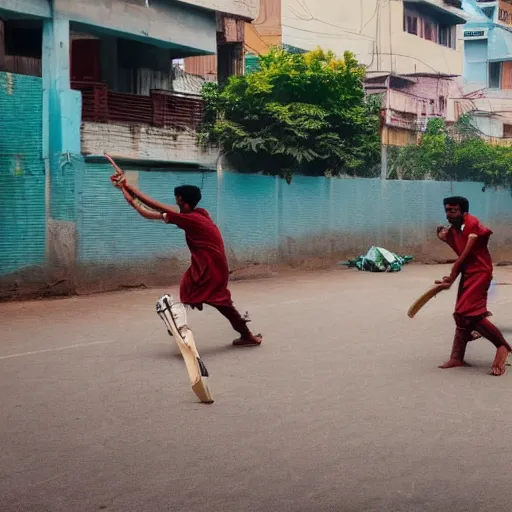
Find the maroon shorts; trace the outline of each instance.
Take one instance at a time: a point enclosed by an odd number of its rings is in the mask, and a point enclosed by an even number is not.
[[[464,317],[476,317],[488,314],[487,305],[488,292],[492,279],[492,275],[487,272],[482,272],[468,275],[462,274],[459,286],[458,294],[455,309],[455,313]]]

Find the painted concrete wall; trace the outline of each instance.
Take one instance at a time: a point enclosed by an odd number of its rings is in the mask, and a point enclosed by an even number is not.
[[[0,274],[12,273],[22,268],[44,265],[45,260],[46,232],[45,209],[45,182],[44,163],[42,157],[42,78],[0,72],[0,183],[1,197],[0,204]]]
[[[472,116],[474,125],[487,137],[497,144],[510,144],[510,139],[502,139],[504,134],[504,124],[512,124],[512,90],[502,89],[489,89],[489,63],[493,61],[506,61],[511,60],[512,34],[507,30],[484,15],[479,7],[486,7],[485,3],[477,3],[473,0],[464,0],[464,8],[470,19],[465,27],[467,31],[488,30],[488,39],[480,40],[464,40],[464,69],[463,80],[459,93],[454,101],[454,111],[459,114],[477,112]],[[510,81],[508,72],[503,68],[501,80],[502,86]],[[498,6],[495,10],[496,18],[498,14]],[[464,94],[470,99],[463,99]]]
[[[215,12],[198,9],[194,9],[176,2],[170,2],[163,0],[151,0],[150,7],[146,7],[144,1],[136,2],[131,1],[113,0],[106,2],[92,2],[88,0],[55,0],[55,9],[58,16],[67,18],[72,21],[114,32],[128,34],[132,37],[157,46],[168,47],[184,47],[197,50],[198,53],[216,53],[216,21]]]
[[[258,17],[251,23],[246,23],[244,42],[246,49],[254,55],[261,55],[267,53],[271,46],[278,46],[282,44],[282,15],[281,10],[282,0],[259,0],[259,10]]]
[[[495,137],[499,138],[503,137],[503,122],[499,119],[489,117],[477,116],[473,116],[472,119],[473,124],[484,134],[490,137]]]
[[[493,224],[507,222],[512,218],[512,197],[508,191],[482,191],[482,186],[476,183],[404,182],[358,179],[333,179],[295,176],[290,186],[277,178],[222,172],[217,180],[215,174],[205,174],[205,207],[212,209],[223,232],[228,246],[236,253],[243,254],[278,248],[279,244],[286,243],[288,239],[298,247],[308,243],[308,239],[331,234],[336,238],[333,249],[364,249],[357,240],[360,235],[368,236],[378,243],[388,243],[396,250],[408,246],[422,247],[425,243],[431,229],[444,221],[442,197],[451,194],[467,195],[472,203],[472,212]],[[185,182],[191,178],[182,174],[177,181],[174,174],[162,173],[157,176],[141,173],[139,183],[141,187],[167,201],[172,201],[172,188],[175,182]],[[131,212],[121,210],[119,215],[136,220]],[[130,250],[128,242],[125,248],[119,248],[121,252]],[[194,182],[198,181],[200,176],[194,175]],[[105,190],[110,197],[112,191]]]
[[[470,198],[472,212],[494,228],[492,246],[496,260],[512,260],[511,242],[512,196],[508,190],[483,190],[480,183],[419,182],[382,181],[378,179],[338,179],[295,177],[290,185],[277,178],[228,172],[162,171],[146,171],[126,166],[129,179],[144,191],[162,201],[174,203],[173,190],[175,186],[188,183],[200,186],[203,192],[202,206],[208,209],[222,231],[232,268],[288,262],[318,261],[328,265],[340,259],[358,255],[375,243],[395,251],[414,255],[418,260],[436,260],[453,257],[451,251],[435,240],[435,226],[445,222],[441,198],[456,193]],[[67,274],[63,280],[71,280],[70,289],[102,290],[142,284],[164,285],[176,281],[188,264],[189,256],[182,231],[172,226],[143,219],[127,205],[108,179],[113,169],[105,163],[85,163],[80,157],[62,158],[60,163],[62,171],[58,181],[60,202],[52,207],[52,217],[66,219],[58,233],[60,237],[59,258],[74,259],[73,276]],[[4,269],[0,284],[0,296],[13,280]],[[16,279],[22,283],[31,276],[22,272]],[[44,274],[45,265],[39,256],[40,272]],[[48,273],[45,280],[55,282],[54,274]],[[74,236],[77,245],[65,243]],[[9,261],[9,254],[3,253],[4,261]]]
[[[196,133],[189,130],[179,130],[171,128],[158,128],[145,126],[125,125],[117,124],[83,123],[81,136],[82,140],[82,154],[102,155],[105,151],[112,155],[127,159],[149,160],[187,164],[196,164],[211,169],[216,169],[217,150],[203,150],[196,145]]]
[[[249,0],[242,2],[235,0],[179,0],[180,3],[212,11],[218,11],[243,17],[249,20],[256,19],[258,15],[259,7],[259,0]],[[43,17],[51,17],[51,0],[0,0],[0,10]],[[160,8],[164,2],[161,0],[148,0],[149,8],[146,5],[146,0],[134,0],[114,1],[110,0],[99,2],[93,2],[84,0],[83,4],[88,6],[90,10],[96,9],[101,10],[105,7],[108,11],[110,4],[120,4],[117,6],[113,6],[118,13],[124,10],[128,13],[137,14],[142,12],[139,8],[149,9]],[[78,3],[73,0],[57,0],[57,3],[69,3],[67,4]],[[75,8],[72,12],[79,12]],[[170,1],[165,3],[169,5]]]
[[[489,31],[489,60],[494,61],[504,61],[511,60],[512,35],[510,32],[510,26],[508,29],[498,25],[494,25]]]
[[[403,27],[403,1],[382,2],[378,0],[365,0],[357,2],[353,0],[339,0],[335,2],[328,0],[306,0],[300,7],[295,0],[282,0],[283,20],[283,43],[309,50],[313,49],[318,45],[325,49],[330,49],[341,56],[345,50],[353,51],[361,62],[371,70],[392,71],[399,73],[434,72],[462,75],[463,55],[463,46],[461,41],[457,40],[457,49],[453,50],[404,32]],[[432,1],[442,5],[440,0]]]
[[[474,122],[487,137],[503,137],[503,124],[512,124],[512,90],[491,90],[487,89],[479,94],[475,91],[479,90],[475,84],[467,84],[462,87],[457,99],[454,102],[455,109],[459,115],[465,113],[478,112],[478,114],[473,116]],[[462,98],[463,94],[469,95],[473,91],[474,94],[467,99]],[[509,141],[501,141],[505,144]],[[501,143],[498,139],[496,142]]]
[[[124,263],[142,259],[164,257],[181,252],[186,257],[184,240],[181,231],[158,222],[143,222],[147,220],[127,210],[127,205],[122,196],[112,186],[109,177],[113,171],[109,164],[82,164],[79,180],[76,184],[79,201],[77,228],[79,235],[78,261],[82,264]],[[123,166],[129,171],[129,180],[147,193],[158,199],[174,203],[173,188],[184,183],[202,186],[204,197],[204,206],[211,211],[212,215],[216,217],[217,199],[217,182],[215,173],[205,174],[187,171],[182,172],[172,171],[159,172],[131,171],[129,166]],[[127,250],[126,243],[128,238],[132,240],[132,248]],[[121,214],[121,224],[117,227],[116,215]]]
[[[51,17],[51,7],[50,0],[0,0],[0,11],[4,10],[9,13],[13,13],[46,18]]]
[[[203,206],[208,209],[222,231],[232,269],[253,264],[270,264],[289,261],[298,262],[311,258],[330,264],[343,257],[359,255],[375,243],[396,251],[412,254],[421,261],[454,257],[451,251],[435,240],[435,227],[445,222],[442,201],[443,197],[456,194],[465,195],[470,199],[472,212],[491,225],[495,233],[492,243],[496,260],[511,259],[510,243],[512,239],[512,197],[509,191],[483,190],[479,183],[407,182],[360,179],[336,179],[295,177],[290,185],[276,178],[227,172],[207,173],[166,171],[158,172],[137,171],[130,174],[130,178],[143,190],[161,201],[172,203],[174,186],[189,183],[201,186],[203,191]],[[108,289],[121,284],[164,284],[178,278],[188,263],[189,257],[182,232],[175,227],[143,219],[127,206],[118,191],[113,188],[108,179],[110,169],[103,164],[87,165],[82,173],[74,173],[83,180],[77,184],[78,281],[85,287]]]
[[[290,186],[276,178],[232,173],[148,172],[140,171],[136,179],[139,187],[162,201],[173,202],[173,189],[176,185],[190,183],[202,186],[204,207],[208,209],[222,230],[231,259],[237,261],[275,262],[279,259],[299,259],[307,256],[324,257],[349,251],[358,253],[376,242],[394,250],[412,250],[416,256],[442,254],[443,250],[431,245],[435,226],[444,222],[442,197],[452,194],[466,195],[472,203],[472,211],[495,228],[494,244],[508,244],[511,234],[509,224],[512,219],[512,197],[508,191],[482,191],[481,184],[469,183],[403,182],[357,179],[334,179],[295,177]],[[86,166],[77,222],[79,237],[79,263],[90,268],[107,264],[150,265],[152,261],[170,261],[173,257],[188,260],[183,235],[177,228],[144,220],[129,208],[107,179],[108,166]]]
[[[477,40],[475,41],[466,41],[464,44],[464,80],[467,82],[474,83],[476,87],[487,87],[488,79],[488,40]]]
[[[246,0],[242,2],[238,0],[178,0],[182,3],[206,9],[214,10],[228,14],[233,14],[245,18],[249,21],[257,18],[259,10],[259,0]],[[154,0],[149,0],[150,5]]]
[[[468,23],[466,29],[471,31],[488,29],[488,39],[474,40],[468,40],[464,41],[464,79],[466,83],[471,83],[484,87],[488,87],[488,70],[489,62],[493,62],[508,61],[512,60],[511,48],[512,46],[512,34],[507,30],[494,24],[487,20],[487,23],[472,21]]]

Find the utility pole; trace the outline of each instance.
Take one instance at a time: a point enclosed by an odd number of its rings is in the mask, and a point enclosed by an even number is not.
[[[389,138],[388,134],[389,110],[389,100],[390,88],[389,90],[391,74],[386,79],[385,85],[386,83],[385,105],[384,112],[385,112],[384,119],[380,122],[382,122],[381,134],[381,179],[387,179],[388,163],[388,146]]]

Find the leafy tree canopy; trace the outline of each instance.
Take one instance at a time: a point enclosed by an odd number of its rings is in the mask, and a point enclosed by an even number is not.
[[[492,186],[505,186],[510,187],[512,183],[512,148],[507,146],[494,145],[482,139],[478,130],[472,125],[470,116],[466,115],[460,117],[457,123],[448,129],[443,119],[431,119],[418,145],[413,145],[400,148],[392,148],[389,160],[390,178],[417,180],[430,179],[436,180],[473,181],[479,181]]]
[[[343,174],[363,176],[375,175],[380,156],[379,123],[380,97],[365,98],[363,84],[364,70],[351,53],[346,52],[343,59],[321,49],[301,54],[287,52],[279,48],[273,48],[268,54],[260,57],[258,70],[244,76],[232,76],[223,88],[211,83],[205,84],[202,94],[205,102],[206,116],[204,125],[199,135],[200,143],[220,146],[221,150],[239,170],[284,176],[289,180],[294,173],[322,176]]]

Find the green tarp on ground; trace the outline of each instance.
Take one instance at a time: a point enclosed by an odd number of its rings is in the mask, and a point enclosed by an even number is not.
[[[349,267],[354,267],[361,271],[378,272],[397,272],[401,270],[404,264],[408,263],[413,259],[412,256],[400,256],[385,249],[377,246],[372,246],[365,255],[362,255],[355,259],[344,262],[340,262],[340,264]]]

